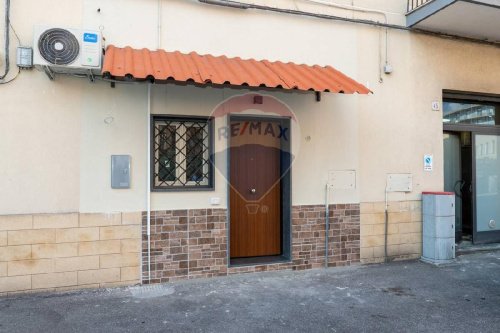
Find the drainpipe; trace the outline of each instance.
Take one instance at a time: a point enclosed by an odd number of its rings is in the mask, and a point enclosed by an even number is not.
[[[147,184],[147,237],[148,265],[148,283],[151,284],[151,87],[152,83],[148,83],[148,87],[147,124]],[[157,49],[158,51],[161,47],[162,15],[162,0],[157,0]]]
[[[162,0],[158,0],[158,5],[157,12],[158,10],[157,17],[157,40],[157,49],[160,49],[161,47],[161,41],[162,23]]]
[[[146,203],[147,215],[147,240],[148,262],[148,282],[151,283],[151,180],[150,182],[151,176],[151,119],[151,83],[148,83],[148,89],[147,96],[148,94],[147,109],[147,177],[146,181],[147,187]]]
[[[385,196],[385,217],[384,246],[384,262],[387,263],[388,261],[388,253],[387,249],[388,243],[387,245],[388,235],[388,224],[389,220],[388,211],[388,191],[387,187],[388,185],[386,183]]]
[[[329,193],[331,185],[327,183],[325,189],[325,268],[328,268],[328,261],[329,255],[328,257],[329,245],[329,241],[328,243],[329,237]]]

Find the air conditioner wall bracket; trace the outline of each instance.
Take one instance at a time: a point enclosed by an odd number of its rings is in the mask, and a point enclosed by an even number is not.
[[[42,66],[43,69],[45,73],[51,81],[54,81],[55,79],[55,74],[49,66]]]

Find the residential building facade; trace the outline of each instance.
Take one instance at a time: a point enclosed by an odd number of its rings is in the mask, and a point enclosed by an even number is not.
[[[457,241],[469,235],[475,242],[499,242],[500,225],[499,198],[500,53],[498,32],[469,24],[466,32],[451,17],[489,21],[500,16],[500,9],[496,1],[409,2],[405,0],[373,1],[313,1],[259,0],[234,2],[181,0],[137,1],[68,0],[63,2],[18,0],[10,4],[10,73],[0,88],[0,293],[167,282],[176,280],[283,269],[304,269],[419,258],[422,253],[422,191],[452,191],[457,194]],[[103,68],[92,76],[58,70],[47,73],[41,66],[16,72],[16,46],[28,46],[38,53],[35,26],[90,29],[102,33]],[[258,70],[278,66],[281,79],[297,85],[269,84],[270,75]],[[335,69],[324,73],[325,65]]]

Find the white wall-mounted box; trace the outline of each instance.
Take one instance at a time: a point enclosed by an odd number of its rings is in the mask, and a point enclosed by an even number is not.
[[[329,179],[328,181],[331,189],[336,190],[352,190],[356,188],[356,170],[330,170],[329,173]]]
[[[413,178],[412,174],[408,174],[404,173],[406,174],[388,174],[387,177],[387,192],[411,192],[413,188]]]

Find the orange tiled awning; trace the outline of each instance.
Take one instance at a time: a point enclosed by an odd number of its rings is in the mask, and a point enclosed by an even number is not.
[[[299,65],[294,63],[272,62],[265,60],[257,61],[253,59],[228,58],[224,56],[200,55],[193,52],[186,54],[178,52],[167,52],[163,50],[153,51],[146,49],[119,48],[111,45],[106,50],[102,72],[105,77],[117,79],[153,80],[158,83],[179,82],[184,82],[206,85],[223,85],[276,88],[276,89],[343,93],[350,94],[354,93],[365,94],[371,93],[369,89],[333,68],[329,66],[317,66]]]

